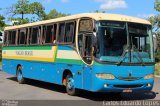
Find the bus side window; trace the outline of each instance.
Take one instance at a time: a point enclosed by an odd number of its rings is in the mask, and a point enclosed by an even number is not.
[[[56,43],[56,39],[57,31],[57,24],[54,24],[54,26],[53,37],[52,35],[53,39],[52,37],[53,40],[52,40],[54,44]]]
[[[83,52],[84,54],[83,49],[83,34],[79,34],[81,35],[78,35],[78,48],[81,56],[84,57],[84,56]]]
[[[38,27],[36,27],[32,28],[31,40],[30,38],[31,41],[31,44],[37,44],[38,42],[38,36],[39,34]]]
[[[22,45],[26,44],[27,34],[27,30],[29,29],[25,28],[27,29],[21,29],[19,32],[18,40],[18,44]]]
[[[92,32],[93,34],[93,23],[92,19],[81,19],[79,23],[78,39],[78,44],[79,52],[83,59],[86,63],[91,64],[92,62],[92,58],[93,60],[92,55],[93,39],[94,34],[93,36]]]
[[[84,32],[93,32],[93,23],[92,19],[82,19],[81,21],[80,19],[79,28],[79,33]]]
[[[15,45],[16,37],[16,31],[15,30],[13,31],[9,31],[8,39],[9,45]]]
[[[27,44],[30,45],[31,43],[31,41],[32,29],[31,27],[28,28],[29,32],[28,30],[27,40]]]
[[[46,31],[46,26],[43,26],[43,30],[41,40],[41,44],[45,44]]]
[[[41,29],[42,31],[41,26],[39,26],[38,29],[38,42],[36,43],[40,44],[41,40]]]
[[[69,43],[67,42],[73,42],[74,36],[74,34],[75,30],[74,32],[75,26],[75,22],[69,22],[71,23],[66,23],[66,27],[65,31],[66,29],[65,34],[65,42]]]
[[[4,38],[3,45],[6,46],[8,45],[8,39],[7,41],[8,31],[5,31],[4,34]]]
[[[64,41],[65,31],[65,23],[60,23],[59,26],[58,38],[58,42],[61,43],[65,42]]]
[[[47,26],[47,27],[45,39],[45,43],[52,43],[52,42],[53,38],[52,40],[53,36],[52,38],[53,34],[53,25],[51,25]]]

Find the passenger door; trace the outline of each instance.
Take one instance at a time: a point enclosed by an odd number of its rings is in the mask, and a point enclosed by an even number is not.
[[[83,60],[85,63],[83,65],[83,76],[82,81],[83,89],[91,90],[92,88],[92,70],[93,72],[91,64],[92,62],[93,57],[92,54],[93,54],[92,51],[92,42],[93,34],[91,33],[83,33],[85,34],[80,34],[79,37],[79,50],[81,57],[82,55]]]
[[[81,56],[84,62],[82,69],[83,71],[82,79],[82,83],[83,89],[90,90],[92,89],[92,82],[93,84],[92,78],[93,80],[92,75],[93,71],[92,68],[92,64],[91,66],[93,59],[93,55],[92,57],[93,53],[92,54],[93,50],[93,37],[94,39],[93,30],[93,25],[94,27],[93,21],[94,23],[93,19],[89,18],[82,18],[79,22],[78,40],[78,45],[79,53]]]

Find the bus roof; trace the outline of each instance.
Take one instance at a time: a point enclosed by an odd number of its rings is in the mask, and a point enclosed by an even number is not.
[[[46,24],[57,22],[59,22],[63,21],[76,19],[84,17],[87,17],[92,18],[96,20],[111,20],[116,21],[131,22],[145,24],[150,25],[152,24],[148,21],[144,19],[133,17],[125,15],[116,14],[100,13],[83,13],[81,14],[74,15],[63,17],[57,18],[48,20],[40,21],[32,23],[25,24],[21,25],[13,26],[6,27],[5,30],[11,30],[21,28],[34,26]]]

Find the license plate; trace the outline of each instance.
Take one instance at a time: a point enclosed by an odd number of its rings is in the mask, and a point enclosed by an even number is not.
[[[129,89],[125,89],[127,90],[123,90],[123,92],[131,93],[133,91]]]

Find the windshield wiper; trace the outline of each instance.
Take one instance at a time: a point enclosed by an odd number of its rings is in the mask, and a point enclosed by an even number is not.
[[[138,50],[135,46],[136,45],[132,45],[132,48],[130,52],[134,52],[135,50],[135,54],[136,52],[139,58],[138,61],[140,58],[140,61],[143,67],[145,64],[146,63],[144,63],[142,58]],[[129,47],[128,45],[126,49],[124,49],[124,50],[121,56],[121,57],[120,61],[115,64],[119,66],[120,64],[121,66],[121,64],[123,61],[126,55],[129,51]],[[132,58],[131,56],[130,58]]]
[[[118,65],[119,67],[119,64],[120,66],[123,61],[126,55],[129,51],[129,46],[127,46],[126,49],[125,48],[121,56],[120,57],[121,59],[115,64]]]

